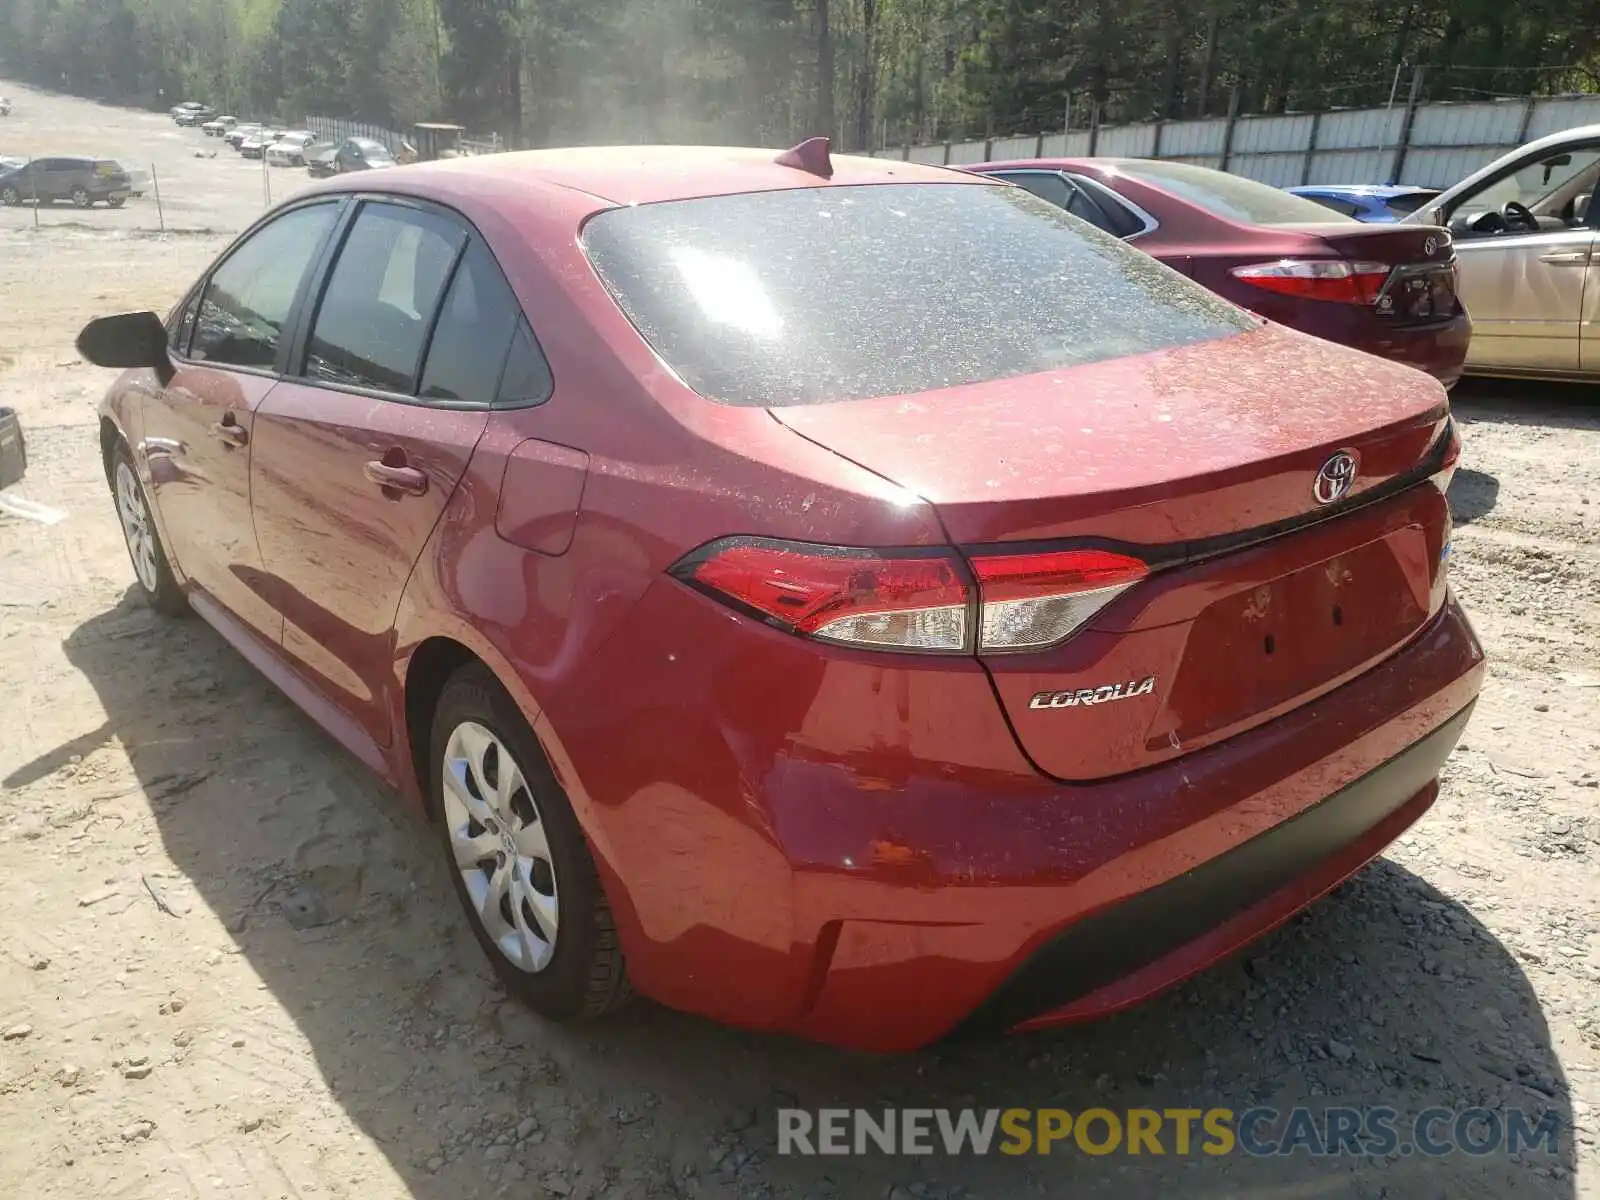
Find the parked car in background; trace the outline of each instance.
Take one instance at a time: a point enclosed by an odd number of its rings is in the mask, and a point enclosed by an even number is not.
[[[41,204],[69,201],[79,208],[87,208],[102,201],[112,207],[122,207],[131,192],[131,180],[126,171],[114,160],[83,157],[45,157],[34,159],[20,166],[0,172],[0,204],[15,206],[34,198]]]
[[[307,149],[304,154],[308,174],[313,178],[328,178],[338,173],[335,160],[339,146],[330,142],[326,144],[315,144]]]
[[[1264,318],[1427,371],[1449,387],[1457,381],[1466,357],[1473,327],[1455,292],[1455,258],[1450,234],[1444,229],[1363,224],[1277,188],[1205,167],[1160,160],[1097,158],[985,163],[967,169],[1013,182],[1102,229],[1129,240],[1173,268]]]
[[[1309,185],[1287,188],[1290,193],[1313,201],[1335,212],[1367,223],[1395,223],[1437,198],[1440,190],[1409,185]]]
[[[187,101],[169,108],[169,116],[175,121],[182,115],[205,109],[207,106],[201,102]]]
[[[199,126],[217,115],[216,111],[208,106],[202,105],[194,108],[186,108],[178,113],[174,119],[177,125],[185,127],[192,127]]]
[[[141,595],[161,613],[193,610],[434,821],[437,851],[479,944],[512,993],[553,1019],[598,1015],[638,992],[722,1020],[873,1050],[908,1050],[959,1031],[1035,1029],[1115,1010],[1176,983],[1278,925],[1366,863],[1428,810],[1481,685],[1484,655],[1447,585],[1450,480],[1460,449],[1444,389],[1421,373],[1257,319],[1023,190],[917,163],[831,156],[821,138],[790,151],[625,146],[503,155],[345,177],[304,192],[241,235],[172,308],[94,321],[77,342],[91,362],[127,368],[102,403],[99,446]]]
[[[12,169],[19,168],[26,165],[29,160],[25,157],[6,155],[0,155],[0,172],[8,171]]]
[[[223,135],[224,141],[237,151],[245,140],[261,132],[264,127],[258,123],[248,122],[237,125]]]
[[[1504,155],[1446,191],[1407,221],[1447,224],[1454,237],[1459,264],[1461,295],[1473,315],[1474,334],[1466,365],[1470,374],[1562,378],[1600,378],[1600,205],[1593,200],[1600,187],[1600,124],[1552,134]]]
[[[351,137],[340,143],[334,157],[334,173],[340,173],[392,167],[398,165],[395,155],[384,144],[373,139],[362,137]]]
[[[208,137],[221,137],[237,126],[238,122],[236,118],[230,115],[223,115],[201,124],[201,129]]]
[[[268,146],[266,152],[266,160],[270,165],[283,166],[305,166],[305,151],[316,142],[316,135],[308,131],[290,131],[283,134]]]
[[[238,148],[242,157],[249,159],[263,159],[268,147],[282,137],[285,131],[272,127],[266,127],[251,133],[241,141]]]

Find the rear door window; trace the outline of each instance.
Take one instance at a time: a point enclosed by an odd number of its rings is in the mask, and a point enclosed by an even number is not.
[[[921,392],[1051,370],[1226,337],[1255,327],[1250,316],[1144,254],[1022,189],[975,182],[812,187],[647,204],[607,210],[590,219],[582,236],[588,257],[624,312],[667,365],[700,394],[728,404],[772,407]]]
[[[1111,233],[1118,233],[1097,203],[1060,172],[1027,171],[1011,173],[994,173],[996,177],[1017,185],[1079,218]]]
[[[304,375],[315,381],[409,395],[416,392],[424,348],[443,292],[466,235],[458,224],[434,213],[399,205],[366,201],[349,230],[322,295],[310,336]]]

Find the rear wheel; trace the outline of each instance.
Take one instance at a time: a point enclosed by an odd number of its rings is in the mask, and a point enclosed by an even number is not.
[[[459,670],[444,687],[432,721],[429,788],[438,832],[455,889],[476,938],[509,991],[540,1014],[558,1020],[597,1016],[622,1005],[631,995],[609,905],[581,829],[532,732],[514,702],[486,669],[474,663]]]
[[[92,207],[92,198],[86,189],[80,186],[74,188],[71,192],[70,197],[73,204],[80,209]]]
[[[188,603],[173,574],[130,454],[125,444],[119,442],[112,456],[112,490],[130,559],[134,568],[139,588],[148,604],[160,614],[179,617],[188,611]]]

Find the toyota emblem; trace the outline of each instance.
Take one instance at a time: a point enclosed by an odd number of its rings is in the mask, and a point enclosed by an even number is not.
[[[1433,236],[1428,236],[1423,243],[1423,247],[1425,255],[1430,256],[1434,255],[1438,247],[1437,239]]]
[[[1323,505],[1331,504],[1345,497],[1351,489],[1357,476],[1357,465],[1355,457],[1350,452],[1340,451],[1329,458],[1318,471],[1313,484],[1313,493],[1318,504]]]

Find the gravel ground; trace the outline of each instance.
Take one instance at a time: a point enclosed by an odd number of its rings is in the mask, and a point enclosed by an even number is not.
[[[1451,494],[1459,525],[1452,571],[1494,661],[1486,691],[1433,811],[1385,857],[1288,927],[1176,992],[1113,1019],[1060,1033],[950,1047],[905,1058],[865,1058],[722,1029],[643,1003],[605,1025],[548,1028],[505,1000],[461,924],[431,841],[416,821],[200,622],[161,622],[139,605],[96,455],[94,404],[109,377],[75,360],[73,334],[94,313],[169,304],[226,240],[222,233],[152,236],[153,201],[89,213],[0,210],[0,403],[20,410],[34,459],[18,494],[66,513],[52,526],[0,516],[0,1182],[5,1197],[608,1197],[1080,1197],[1119,1196],[1600,1197],[1595,1108],[1600,1104],[1600,722],[1600,508],[1594,501],[1600,420],[1594,389],[1475,384],[1459,393],[1466,463]],[[776,1107],[795,1106],[1273,1107],[1389,1104],[1405,1117],[1434,1106],[1554,1111],[1562,1129],[1556,1154],[1337,1158],[1180,1155],[803,1159],[775,1153]],[[237,230],[261,209],[259,169],[191,156],[215,145],[164,120],[0,84],[19,105],[0,126],[0,152],[105,152],[154,162],[189,229]]]

